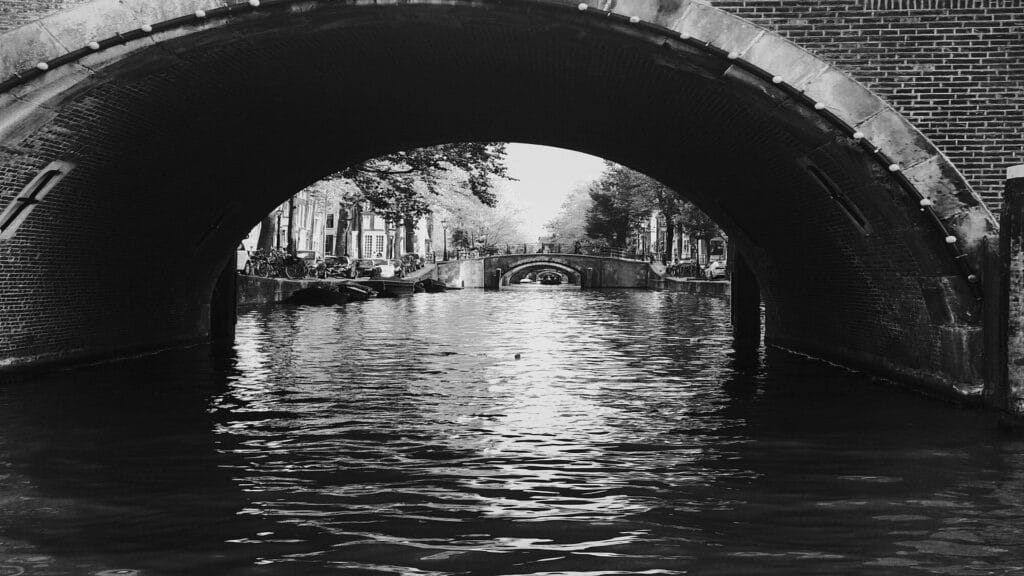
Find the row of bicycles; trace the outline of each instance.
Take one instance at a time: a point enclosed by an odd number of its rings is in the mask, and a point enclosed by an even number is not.
[[[269,278],[284,277],[290,279],[298,279],[313,277],[322,279],[333,278],[355,278],[359,277],[380,278],[403,277],[409,273],[422,268],[427,262],[421,257],[414,254],[405,254],[399,259],[373,258],[355,259],[344,256],[327,256],[323,258],[316,258],[311,251],[301,252],[297,256],[278,249],[269,250],[257,250],[248,255],[245,265],[238,270],[243,274]]]
[[[250,266],[252,275],[263,277],[286,277],[290,279],[298,279],[307,277],[310,272],[310,268],[305,259],[289,254],[284,251],[276,249],[269,250],[256,250],[250,257]]]

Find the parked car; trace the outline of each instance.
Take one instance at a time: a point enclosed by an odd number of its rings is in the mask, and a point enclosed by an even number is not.
[[[246,275],[251,275],[253,272],[253,264],[251,260],[252,253],[246,249],[244,245],[240,243],[237,248],[236,253],[236,270]]]
[[[318,269],[318,276],[322,278],[332,277],[333,278],[355,278],[355,261],[345,256],[328,256],[323,259],[322,265]]]
[[[366,276],[371,277],[375,275],[374,271],[376,267],[374,260],[368,259],[359,259],[355,261],[354,269],[355,277],[361,277]]]
[[[397,269],[395,265],[396,260],[378,259],[374,259],[373,262],[374,266],[380,269],[379,277],[384,278],[392,278],[397,276],[400,269],[400,265]]]
[[[724,278],[726,275],[726,263],[723,261],[713,261],[707,265],[704,270],[706,278],[710,280],[720,278]]]

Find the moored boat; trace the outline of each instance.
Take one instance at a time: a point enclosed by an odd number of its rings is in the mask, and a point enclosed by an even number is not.
[[[391,297],[411,295],[415,292],[415,287],[416,281],[409,280],[389,279],[370,279],[366,280],[358,280],[357,284],[364,287],[369,288],[377,292],[378,297]]]

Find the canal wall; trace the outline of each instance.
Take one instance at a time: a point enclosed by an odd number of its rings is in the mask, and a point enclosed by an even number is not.
[[[458,288],[484,288],[484,259],[466,259],[440,262],[436,266],[436,279],[446,284],[446,286]]]
[[[239,275],[237,281],[238,307],[255,306],[284,301],[297,291],[309,287],[319,285],[329,286],[332,282],[315,279],[292,280],[283,278],[266,278],[254,276]]]
[[[731,295],[731,283],[727,281],[709,281],[693,280],[671,277],[665,277],[663,280],[663,289],[668,291],[683,292],[699,295],[729,298]]]

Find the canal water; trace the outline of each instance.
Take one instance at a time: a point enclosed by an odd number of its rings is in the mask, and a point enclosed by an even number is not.
[[[561,575],[654,574],[1024,574],[1024,440],[997,431],[990,416],[912,394],[830,366],[770,349],[754,357],[732,351],[726,301],[667,292],[577,290],[533,285],[500,292],[464,291],[322,308],[281,306],[243,313],[233,345],[193,348],[0,385],[0,575],[126,575],[465,574]]]

